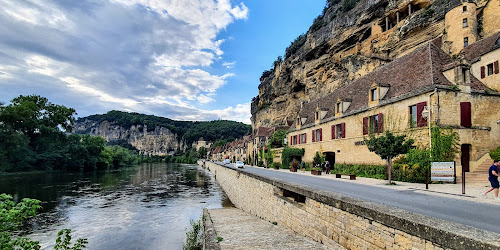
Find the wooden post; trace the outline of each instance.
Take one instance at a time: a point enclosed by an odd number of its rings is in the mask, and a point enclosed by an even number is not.
[[[401,22],[400,21],[400,13],[399,10],[396,14],[397,18],[397,23]]]
[[[389,25],[388,16],[386,16],[385,19],[386,27],[386,31],[389,30]]]
[[[428,189],[429,179],[429,172],[430,171],[426,170],[426,175],[425,173],[426,177],[426,181],[425,179],[426,183],[426,189]]]

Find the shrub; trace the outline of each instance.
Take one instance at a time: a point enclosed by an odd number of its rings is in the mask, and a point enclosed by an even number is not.
[[[203,237],[203,227],[202,223],[200,218],[200,220],[195,221],[190,219],[190,223],[192,227],[192,229],[186,233],[186,241],[184,245],[183,246],[183,250],[192,250],[203,249],[202,239]]]
[[[294,158],[291,164],[291,168],[294,169],[298,169],[300,167],[300,163],[295,159]]]
[[[306,34],[301,34],[303,35],[299,35],[293,42],[291,42],[290,46],[286,48],[285,53],[285,58],[289,58],[289,57],[297,52],[305,43],[307,39],[307,38]]]
[[[319,156],[319,152],[316,152],[316,153],[313,159],[313,166],[314,166],[318,165],[322,163],[322,159],[320,155]]]
[[[386,173],[386,166],[380,165],[363,165],[343,164],[335,164],[335,165],[332,171],[335,173],[348,174],[354,174],[360,177],[364,177],[380,179],[385,179]]]
[[[272,165],[273,168],[276,169],[280,169],[281,167],[281,163],[277,162],[273,162]]]
[[[491,150],[489,154],[490,154],[490,157],[494,160],[500,160],[500,146],[498,147],[494,150]]]
[[[302,147],[301,149],[295,148],[284,148],[282,154],[282,164],[283,168],[289,168],[291,163],[293,159],[295,159],[299,162],[300,162],[303,155],[304,155],[305,151]]]

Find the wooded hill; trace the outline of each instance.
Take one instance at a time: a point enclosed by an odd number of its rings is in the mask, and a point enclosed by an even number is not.
[[[148,115],[136,113],[131,113],[113,110],[105,114],[98,114],[77,119],[77,124],[91,121],[97,124],[107,121],[111,124],[120,126],[124,128],[129,128],[132,126],[146,126],[148,131],[152,131],[157,127],[163,127],[168,129],[173,133],[177,135],[177,139],[185,141],[188,145],[202,137],[207,141],[226,140],[231,141],[236,138],[240,138],[245,135],[251,133],[251,126],[240,122],[224,120],[219,120],[204,122],[194,121],[178,121],[167,118],[152,115]],[[79,133],[85,133],[90,132],[90,127],[86,127],[89,131],[79,131]]]

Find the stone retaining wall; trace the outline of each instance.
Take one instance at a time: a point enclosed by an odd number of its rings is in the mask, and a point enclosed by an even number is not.
[[[230,199],[236,207],[266,220],[286,226],[301,235],[309,237],[328,246],[334,246],[334,241],[349,249],[441,249],[445,248],[458,249],[500,249],[500,241],[497,234],[455,223],[437,219],[374,203],[354,199],[340,194],[315,190],[307,186],[292,184],[282,181],[249,173],[223,166],[210,162],[206,162],[206,167],[211,171]],[[305,197],[305,202],[298,202],[292,198],[283,196],[285,190],[287,196],[299,195],[299,201]]]

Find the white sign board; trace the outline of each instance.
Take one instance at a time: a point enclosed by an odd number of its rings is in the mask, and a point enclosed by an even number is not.
[[[431,181],[451,182],[455,183],[456,172],[455,171],[455,162],[432,162],[431,167]]]

